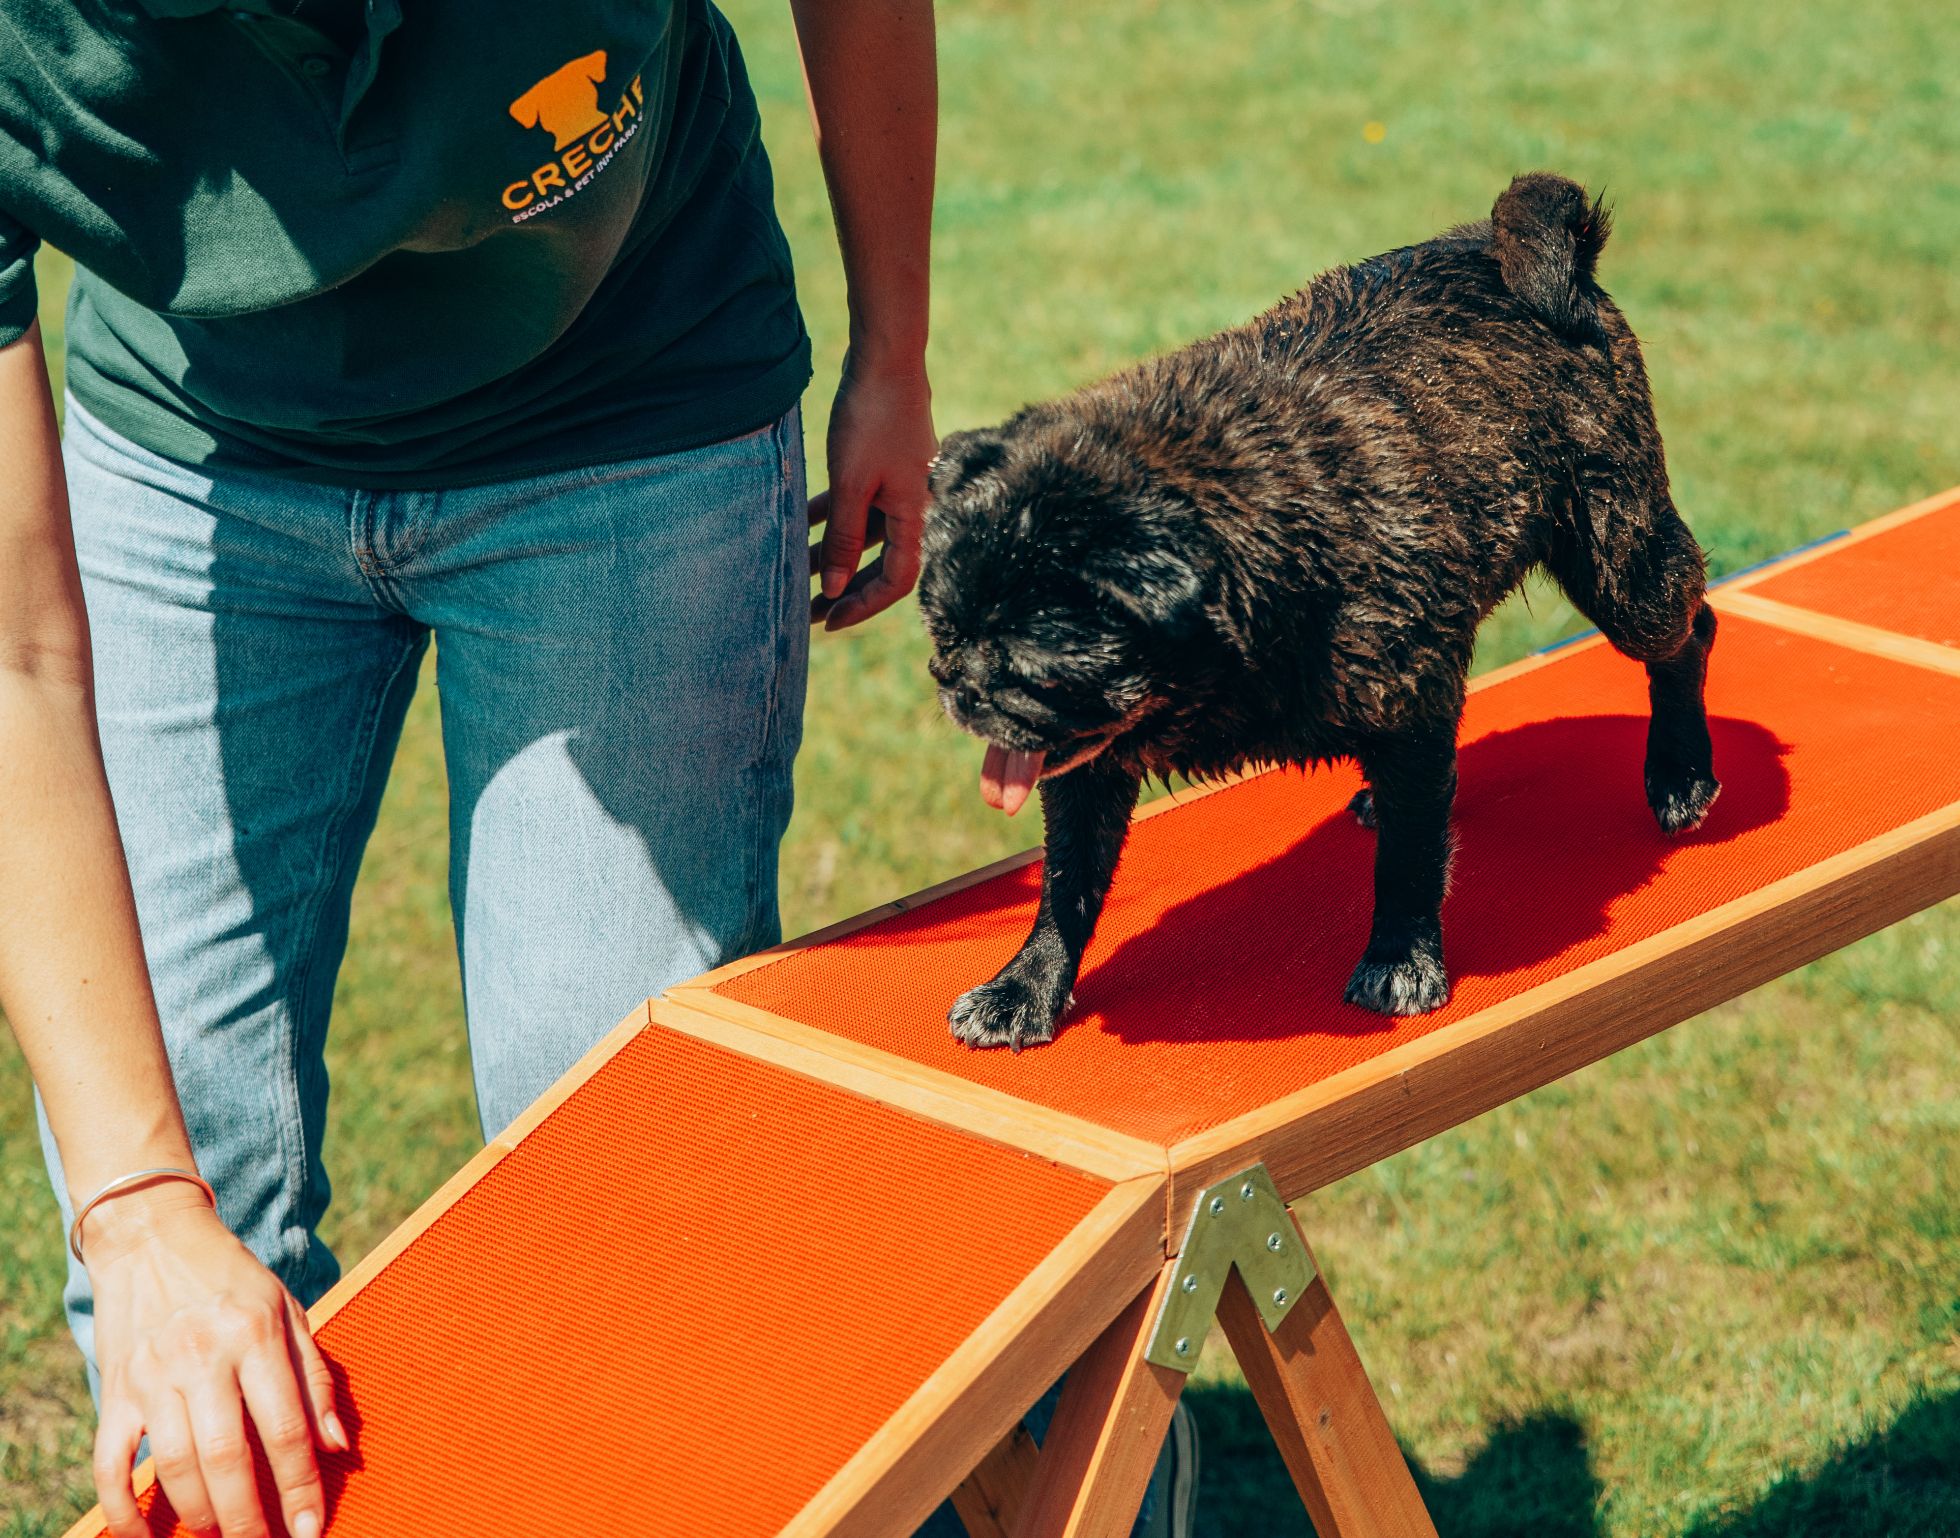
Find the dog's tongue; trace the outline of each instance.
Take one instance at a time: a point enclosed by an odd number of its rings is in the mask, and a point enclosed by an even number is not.
[[[981,793],[987,804],[1012,816],[1025,804],[1040,775],[1044,759],[1044,753],[1010,750],[994,744],[988,744],[980,776]]]

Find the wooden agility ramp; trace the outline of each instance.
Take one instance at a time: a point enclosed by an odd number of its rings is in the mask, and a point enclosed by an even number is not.
[[[968,1052],[947,1034],[946,1007],[1018,948],[1038,897],[1036,857],[1025,855],[678,987],[630,1018],[312,1310],[357,1446],[324,1459],[333,1538],[492,1532],[901,1538],[950,1494],[974,1538],[1118,1538],[1129,1530],[1188,1366],[1216,1312],[1322,1538],[1434,1532],[1287,1202],[1960,890],[1960,488],[1723,584],[1708,703],[1723,793],[1702,830],[1675,843],[1656,832],[1641,791],[1645,674],[1592,637],[1487,676],[1473,688],[1462,734],[1456,874],[1444,922],[1455,997],[1435,1015],[1388,1021],[1340,1002],[1371,908],[1371,838],[1345,811],[1357,774],[1269,772],[1142,811],[1058,1041],[1021,1055]],[[1067,1387],[1041,1450],[1019,1427],[1022,1414],[1067,1369]],[[154,1487],[142,1497],[155,1533],[181,1531]],[[93,1512],[70,1538],[103,1531]]]

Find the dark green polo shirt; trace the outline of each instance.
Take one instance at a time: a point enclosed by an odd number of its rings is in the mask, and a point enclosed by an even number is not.
[[[346,484],[442,487],[687,448],[751,430],[779,417],[808,383],[809,355],[752,94],[729,26],[705,0],[34,0],[0,5],[0,344],[18,338],[34,315],[31,252],[46,240],[78,263],[68,325],[70,387],[85,410],[144,446],[180,461],[251,466]]]

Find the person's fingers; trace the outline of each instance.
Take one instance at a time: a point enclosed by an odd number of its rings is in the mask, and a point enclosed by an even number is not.
[[[117,1538],[150,1538],[150,1530],[136,1503],[132,1481],[133,1467],[144,1429],[141,1414],[128,1401],[106,1402],[94,1438],[92,1469],[96,1493],[109,1531]]]
[[[867,587],[878,579],[880,572],[880,560],[874,560],[871,564],[858,571],[842,593],[835,598],[827,598],[819,594],[812,601],[812,624],[823,622],[843,604],[848,603],[855,605],[859,596]]]
[[[152,1396],[147,1408],[149,1444],[157,1478],[183,1526],[197,1533],[209,1533],[217,1528],[216,1514],[208,1493],[188,1412],[182,1397],[173,1389],[165,1387]],[[146,1522],[137,1530],[147,1536],[149,1529]]]
[[[322,1447],[343,1453],[350,1450],[351,1442],[335,1407],[335,1389],[331,1371],[313,1339],[305,1313],[289,1294],[286,1300],[289,1350],[293,1367],[299,1377],[315,1437]]]
[[[237,1378],[229,1375],[223,1383],[208,1380],[192,1390],[186,1401],[198,1464],[221,1538],[269,1538],[269,1531],[257,1488],[251,1448],[245,1428],[244,1407]]]
[[[835,600],[842,595],[856,570],[863,551],[870,498],[870,488],[847,482],[833,485],[830,491],[820,570],[822,594]]]
[[[887,536],[886,521],[882,512],[875,506],[870,509],[866,522],[863,549],[870,550],[882,544]],[[809,546],[809,574],[814,577],[818,575],[822,567],[823,542],[819,541]]]
[[[924,518],[924,504],[920,503],[888,512],[885,554],[883,562],[885,579],[898,586],[900,596],[911,591],[919,576],[921,567],[920,552]]]
[[[919,545],[924,510],[921,505],[892,510],[885,515],[886,537],[883,554],[840,594],[824,618],[826,630],[834,631],[856,625],[894,605],[914,589],[920,570]]]
[[[851,627],[871,617],[904,596],[905,589],[899,588],[885,574],[888,552],[857,573],[844,592],[827,609],[823,622],[827,631],[835,631]]]
[[[870,618],[902,597],[903,591],[887,580],[884,573],[884,561],[882,557],[859,573],[843,594],[829,607],[823,619],[827,633],[849,628]]]
[[[302,1386],[283,1338],[249,1354],[240,1364],[239,1379],[245,1406],[258,1433],[279,1497],[286,1530],[294,1538],[318,1538],[324,1524],[325,1498],[313,1449],[315,1424],[302,1395]]]

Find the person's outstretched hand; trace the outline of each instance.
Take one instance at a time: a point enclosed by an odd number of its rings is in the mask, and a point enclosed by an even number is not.
[[[931,419],[930,390],[922,359],[897,367],[880,367],[847,359],[830,420],[827,448],[829,489],[809,501],[811,527],[824,526],[822,541],[811,546],[810,573],[821,578],[821,592],[812,602],[811,620],[833,631],[862,622],[909,594],[919,575],[919,546],[927,498],[926,475],[938,443]],[[858,564],[866,551],[882,543],[882,553],[861,571]]]
[[[83,1244],[93,1289],[101,1404],[93,1467],[98,1498],[116,1538],[147,1538],[150,1530],[133,1497],[132,1471],[139,1442],[147,1432],[160,1483],[186,1528],[230,1538],[270,1538],[281,1531],[261,1506],[246,1425],[254,1425],[280,1495],[284,1531],[294,1538],[319,1538],[326,1504],[313,1449],[347,1450],[349,1438],[334,1411],[333,1384],[299,1304],[226,1227],[195,1189],[161,1188],[116,1198],[88,1217]],[[149,1198],[141,1210],[123,1204]]]

